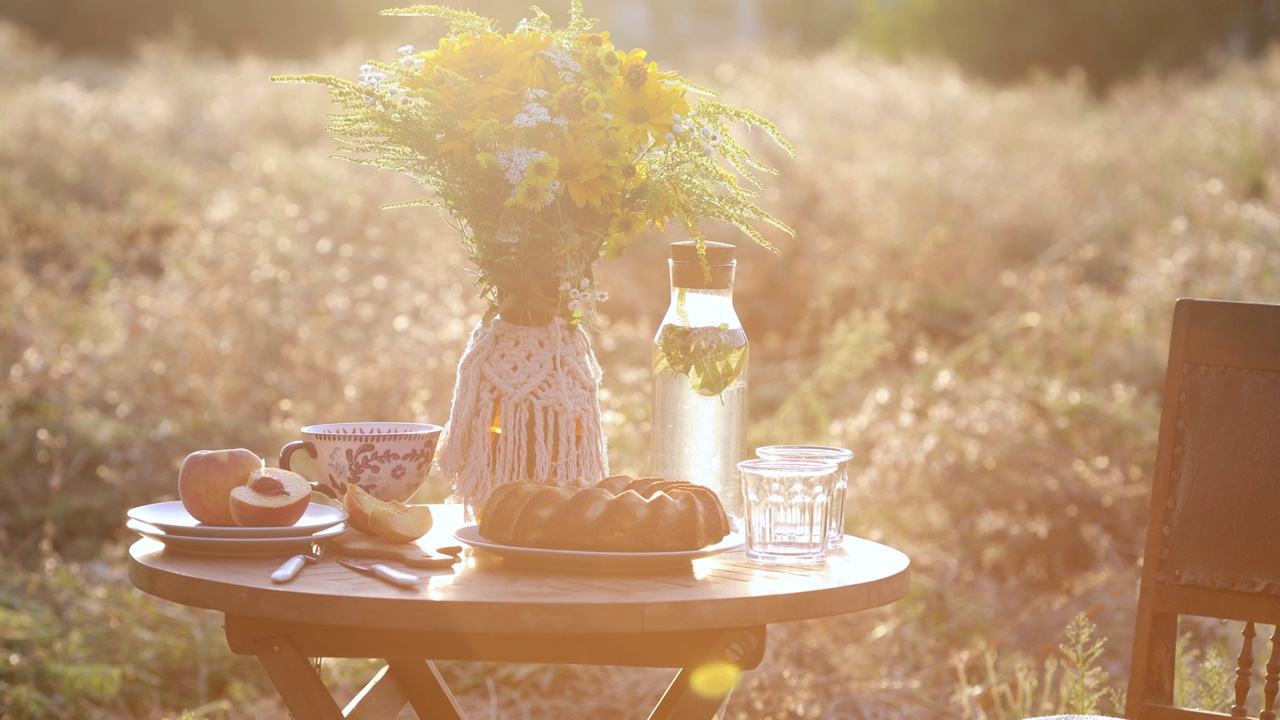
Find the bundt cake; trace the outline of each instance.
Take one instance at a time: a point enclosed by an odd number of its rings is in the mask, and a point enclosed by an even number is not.
[[[614,475],[590,487],[552,487],[530,482],[507,483],[496,488],[478,516],[480,535],[493,542],[516,546],[554,549],[627,552],[692,551],[720,541],[731,531],[721,500],[707,487],[688,482],[653,478],[636,478]]]

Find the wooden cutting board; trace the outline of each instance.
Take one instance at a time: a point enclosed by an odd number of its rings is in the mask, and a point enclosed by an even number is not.
[[[453,547],[445,548],[449,553],[430,550],[415,543],[395,543],[349,528],[347,531],[329,540],[327,552],[353,557],[397,561],[407,566],[417,568],[446,568],[457,562],[461,547]]]

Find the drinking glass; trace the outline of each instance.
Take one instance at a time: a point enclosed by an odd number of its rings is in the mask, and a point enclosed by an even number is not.
[[[756,562],[791,564],[817,563],[825,560],[828,553],[828,529],[832,495],[838,470],[836,462],[820,461],[751,459],[739,462],[737,466],[741,474],[744,504],[745,555]]]
[[[831,500],[830,524],[828,545],[831,550],[841,547],[845,531],[845,509],[848,481],[847,464],[854,454],[851,450],[839,447],[815,445],[772,445],[757,448],[756,453],[758,457],[765,459],[788,459],[830,461],[839,465],[835,488]]]

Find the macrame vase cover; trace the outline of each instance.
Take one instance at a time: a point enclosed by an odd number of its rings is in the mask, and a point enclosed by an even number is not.
[[[602,374],[585,331],[558,318],[545,326],[529,327],[495,319],[474,329],[459,365],[450,418],[442,435],[438,463],[445,478],[472,512],[481,508],[498,484],[528,479],[550,485],[563,485],[584,479],[594,481],[607,476],[607,450],[600,422],[598,395]],[[499,423],[502,432],[493,432]]]

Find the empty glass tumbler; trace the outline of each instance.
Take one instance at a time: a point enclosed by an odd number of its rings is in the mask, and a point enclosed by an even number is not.
[[[780,460],[752,459],[737,464],[741,477],[744,505],[745,553],[748,559],[760,562],[797,564],[822,562],[827,558],[829,517],[838,468],[836,463],[827,461]]]
[[[757,448],[756,453],[760,459],[788,459],[830,461],[838,464],[838,473],[831,503],[829,537],[828,546],[832,549],[841,547],[845,528],[845,508],[848,480],[847,464],[854,454],[851,450],[839,447],[812,445],[771,445]]]

